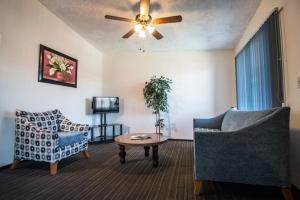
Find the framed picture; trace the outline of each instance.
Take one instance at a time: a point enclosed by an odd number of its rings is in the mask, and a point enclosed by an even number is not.
[[[43,45],[40,45],[39,66],[38,81],[40,82],[44,82],[48,83],[61,85],[71,87],[77,87],[77,75],[78,63],[77,59],[75,59],[69,56],[52,49]]]

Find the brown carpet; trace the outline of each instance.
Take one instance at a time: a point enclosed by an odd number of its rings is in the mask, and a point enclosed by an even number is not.
[[[193,196],[193,143],[188,141],[169,141],[159,147],[159,158],[160,163],[158,168],[152,168],[151,155],[148,159],[144,157],[144,151],[142,147],[133,147],[127,149],[126,163],[122,165],[119,163],[118,148],[114,143],[104,144],[90,145],[89,150],[92,156],[90,159],[85,159],[80,154],[64,160],[59,163],[59,170],[57,175],[53,177],[49,175],[49,165],[46,163],[34,162],[29,161],[21,163],[20,167],[14,171],[7,169],[0,170],[0,199],[2,200],[57,199],[68,199],[72,200],[87,199],[104,199],[153,200],[157,199],[166,200],[178,200],[191,199],[214,200],[278,200],[283,199],[278,188],[254,186],[235,184],[205,182],[201,198]]]

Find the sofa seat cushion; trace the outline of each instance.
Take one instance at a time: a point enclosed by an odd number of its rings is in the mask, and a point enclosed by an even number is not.
[[[86,137],[84,133],[85,132],[57,132],[57,133],[59,137],[59,146],[62,147],[68,146],[73,144],[78,143],[84,140]]]
[[[239,129],[244,128],[253,124],[261,119],[266,116],[274,112],[274,109],[269,110],[255,111],[239,111],[234,109],[230,109],[226,114],[223,120],[221,128],[222,131],[234,131]]]

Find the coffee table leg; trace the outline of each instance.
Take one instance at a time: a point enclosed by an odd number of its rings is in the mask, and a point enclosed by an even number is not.
[[[149,146],[144,146],[145,153],[145,157],[148,157],[149,156],[149,152],[150,148]]]
[[[125,146],[123,145],[119,145],[120,153],[119,151],[120,163],[124,164],[125,162],[125,155],[126,157]]]
[[[152,146],[153,153],[152,156],[153,162],[153,166],[156,167],[158,166],[158,145],[154,145],[156,146]]]

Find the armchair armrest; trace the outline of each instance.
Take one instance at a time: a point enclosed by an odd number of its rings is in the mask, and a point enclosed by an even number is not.
[[[197,128],[215,129],[221,129],[223,119],[226,113],[226,112],[216,117],[208,119],[193,119],[193,127],[194,129]]]
[[[60,130],[64,132],[88,132],[90,128],[89,129],[89,125],[85,124],[80,124],[74,123],[72,122],[62,115],[60,116],[59,116],[58,120],[59,126],[59,130]]]

